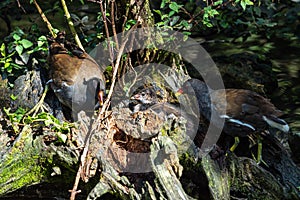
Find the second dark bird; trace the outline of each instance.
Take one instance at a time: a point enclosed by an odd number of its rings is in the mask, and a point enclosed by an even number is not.
[[[225,119],[225,130],[229,132],[231,127],[233,130],[237,130],[234,128],[243,129],[242,133],[232,131],[238,136],[245,136],[244,134],[249,132],[266,130],[269,126],[276,128],[284,132],[289,132],[289,125],[283,120],[278,118],[284,114],[274,106],[269,100],[254,92],[249,90],[239,89],[212,90],[202,81],[195,79],[189,79],[183,86],[180,92],[185,92],[189,93],[190,90],[194,91],[198,101],[200,111],[209,121],[211,116],[211,112],[216,112],[219,117]]]
[[[278,129],[285,133],[289,131],[289,126],[285,121],[279,118],[283,113],[279,110],[267,99],[252,91],[240,89],[211,90],[204,82],[197,79],[190,79],[184,83],[183,87],[179,91],[179,93],[194,94],[197,98],[200,112],[211,124],[218,126],[220,119],[225,119],[223,130],[226,134],[235,137],[236,144],[231,149],[232,152],[238,144],[238,137],[245,137],[250,136],[255,133],[260,133],[270,127]],[[217,116],[215,119],[211,119],[213,111]],[[258,155],[258,161],[261,155]]]

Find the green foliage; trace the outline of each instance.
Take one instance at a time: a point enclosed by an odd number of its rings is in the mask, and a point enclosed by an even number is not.
[[[126,22],[125,27],[125,31],[129,30],[132,26],[136,24],[136,20],[132,19],[127,21]]]
[[[22,74],[32,67],[30,64],[33,58],[31,55],[34,55],[36,60],[40,62],[47,62],[44,58],[38,60],[38,54],[46,54],[48,50],[46,37],[42,35],[38,37],[39,33],[34,32],[36,31],[38,32],[37,28],[33,25],[31,28],[33,31],[29,34],[27,34],[22,30],[20,28],[16,28],[10,35],[6,37],[1,45],[0,50],[1,57],[0,58],[0,67],[3,78],[10,76],[17,76]]]
[[[42,35],[43,36],[38,37],[37,41],[37,45],[31,50],[26,53],[31,54],[37,52],[42,52],[46,53],[48,50],[47,44],[48,44],[46,36]]]
[[[160,10],[153,10],[156,14],[156,26],[162,27],[163,26],[177,30],[190,32],[192,29],[194,34],[205,36],[212,33],[222,33],[222,35],[229,38],[233,37],[235,39],[241,37],[245,40],[254,35],[258,35],[269,40],[270,39],[275,37],[290,40],[294,40],[300,37],[300,26],[299,22],[300,10],[300,5],[291,1],[281,2],[273,1],[269,0],[265,1],[241,0],[227,1],[222,0],[212,1],[183,1],[161,0]]]
[[[6,45],[3,43],[2,42],[0,49],[1,56],[0,59],[0,66],[1,72],[6,72],[10,74],[11,72],[12,74],[13,69],[21,69],[21,68],[18,64],[14,63],[13,58],[15,52],[13,52],[9,54],[7,54],[6,49]]]
[[[209,19],[216,17],[214,16],[219,15],[219,12],[215,9],[214,9],[210,6],[206,7],[202,10],[204,10],[203,19],[202,23],[206,26],[209,27],[213,27],[213,24],[209,21],[212,21]]]
[[[11,108],[5,109],[7,108],[3,108],[4,111],[8,117],[10,122],[11,122],[12,130],[13,128],[14,133],[18,134],[20,130],[19,129],[19,125],[23,117],[26,112],[26,110],[22,108],[18,108],[14,113],[10,113]]]
[[[26,112],[26,110],[22,108],[18,108],[15,112],[11,113],[10,112],[11,108],[6,109],[5,107],[4,110],[4,111],[9,118],[10,122],[13,123],[15,122],[20,123],[23,117]]]
[[[183,16],[184,11],[182,10],[183,6],[182,4],[178,4],[177,2],[169,0],[162,0],[159,10],[153,10],[160,18],[161,19],[157,21],[155,25],[158,27],[162,27],[171,29],[172,30],[182,30],[183,32],[186,36],[190,35],[190,30],[192,26],[188,21],[181,17],[182,14]]]
[[[246,7],[247,5],[251,6],[255,4],[250,0],[237,0],[236,3],[238,3],[239,2],[244,11],[245,9],[246,11]]]
[[[12,127],[15,133],[19,133],[19,125],[23,125],[30,124],[32,128],[33,127],[38,126],[47,127],[51,129],[52,131],[56,132],[58,137],[62,142],[66,142],[67,137],[63,134],[69,133],[71,128],[76,126],[74,125],[76,124],[65,122],[60,122],[59,120],[49,113],[43,112],[40,113],[35,116],[27,116],[26,114],[26,110],[22,108],[18,108],[15,112],[10,112],[11,109],[9,107],[8,109],[4,108],[4,111],[8,117],[8,118],[12,125]]]

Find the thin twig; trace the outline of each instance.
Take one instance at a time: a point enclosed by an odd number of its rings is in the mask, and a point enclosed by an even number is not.
[[[98,130],[98,126],[103,123],[104,119],[105,121],[109,115],[107,116],[97,118],[97,121],[93,120],[91,120],[89,125],[88,130],[84,144],[84,148],[80,158],[80,164],[75,178],[75,182],[71,191],[70,189],[69,192],[71,192],[70,200],[75,200],[76,193],[77,194],[81,192],[81,190],[77,190],[80,180],[82,174],[86,165],[86,158],[89,150],[90,140],[93,134]]]
[[[129,59],[129,63],[128,64],[131,68],[133,71],[135,75],[134,79],[131,84],[128,88],[126,95],[127,96],[129,96],[129,93],[132,87],[133,87],[137,80],[138,75],[136,71],[132,65],[131,60],[132,59]]]
[[[100,0],[99,5],[100,5],[100,9],[101,11],[104,24],[107,40],[108,47],[111,61],[112,67],[113,70],[115,68],[113,60],[113,54],[111,42],[108,28],[107,24],[106,11],[103,7],[103,3],[102,5],[103,1],[101,0]]]
[[[127,33],[127,34],[123,39],[122,41],[122,45],[120,47],[116,60],[115,68],[113,72],[112,83],[109,92],[101,110],[100,115],[101,115],[107,110],[110,103],[110,101],[114,88],[116,80],[118,69],[120,65],[121,58],[123,54],[124,49],[127,43],[129,37],[133,31],[134,30],[135,30],[139,23],[139,20]]]
[[[65,15],[70,29],[73,36],[77,45],[83,50],[84,50],[83,46],[82,45],[78,35],[74,27],[74,25],[72,21],[71,17],[66,4],[65,1],[66,0],[61,0],[61,1]]]
[[[114,8],[115,10],[114,4],[115,6],[115,0],[111,0],[111,19],[112,27],[114,38],[116,45],[116,49],[119,50],[119,46],[118,42],[116,28],[115,23]]]
[[[40,7],[36,1],[37,0],[32,1],[34,2],[35,6],[37,9],[42,19],[46,24],[48,29],[49,29],[49,31],[53,37],[56,37],[56,35],[53,30],[54,30],[51,24],[48,20],[47,18]]]
[[[108,28],[107,23],[106,13],[106,9],[104,9],[102,4],[103,2],[103,0],[98,1],[96,0],[87,0],[91,2],[97,3],[99,4],[102,16],[105,29],[107,41],[110,57],[111,65],[112,65],[112,69],[116,68],[115,67],[114,64],[113,60],[114,62],[113,50],[112,52],[113,46],[112,48],[110,37]]]
[[[126,37],[124,41],[123,39],[122,45],[121,45],[117,56],[116,63],[113,74],[112,81],[109,92],[101,110],[100,115],[101,115],[105,112],[108,107],[113,91],[115,85],[117,73],[118,71],[118,69],[120,65],[121,56],[122,56],[125,46],[128,40],[128,37]]]
[[[25,9],[24,8],[20,3],[19,0],[17,0],[18,5],[19,9],[20,7],[24,13],[25,14],[27,14]]]
[[[48,83],[47,85],[46,83],[44,91],[39,101],[31,110],[26,113],[23,117],[23,119],[25,119],[24,117],[27,116],[31,115],[33,113],[32,117],[35,117],[37,113],[41,108],[42,112],[44,111],[43,108],[44,110],[43,106],[44,100],[49,89]]]
[[[124,20],[122,26],[122,33],[126,32],[125,31],[125,27],[129,13],[129,4],[126,9],[126,12],[124,13],[126,13],[124,17]]]
[[[75,180],[75,182],[71,191],[70,189],[69,192],[71,192],[70,200],[75,200],[76,193],[77,194],[81,192],[82,191],[78,190],[77,190],[79,182],[80,182],[81,174],[84,168],[86,161],[86,157],[89,149],[90,139],[93,134],[92,134],[93,132],[92,127],[94,120],[91,120],[89,126],[87,130],[88,130],[85,141],[84,148],[80,158],[80,163],[79,168],[76,175]]]

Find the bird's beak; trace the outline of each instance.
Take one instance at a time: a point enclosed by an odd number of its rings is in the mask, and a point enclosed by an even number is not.
[[[134,100],[139,100],[140,99],[140,95],[138,94],[134,95],[129,99]]]
[[[103,106],[104,100],[104,93],[101,89],[98,94],[99,105],[102,106]]]
[[[175,94],[176,97],[178,97],[184,93],[183,89],[181,87]]]

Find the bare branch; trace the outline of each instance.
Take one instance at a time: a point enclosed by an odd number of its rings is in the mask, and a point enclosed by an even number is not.
[[[115,18],[114,14],[115,16],[114,12],[115,8],[114,6],[115,4],[115,0],[111,0],[111,19],[112,27],[114,38],[116,45],[116,49],[119,50],[119,46],[118,42],[116,29],[115,22]]]
[[[46,24],[48,29],[49,29],[49,31],[53,37],[56,37],[56,35],[53,30],[54,30],[51,24],[48,20],[44,13],[37,2],[35,1],[37,0],[32,1],[34,2],[35,6],[37,9],[41,17]]]
[[[65,15],[67,19],[68,24],[73,36],[75,39],[77,45],[83,50],[84,50],[84,49],[79,38],[77,33],[74,27],[74,25],[72,21],[71,17],[66,4],[65,1],[66,0],[61,0],[61,1]]]

